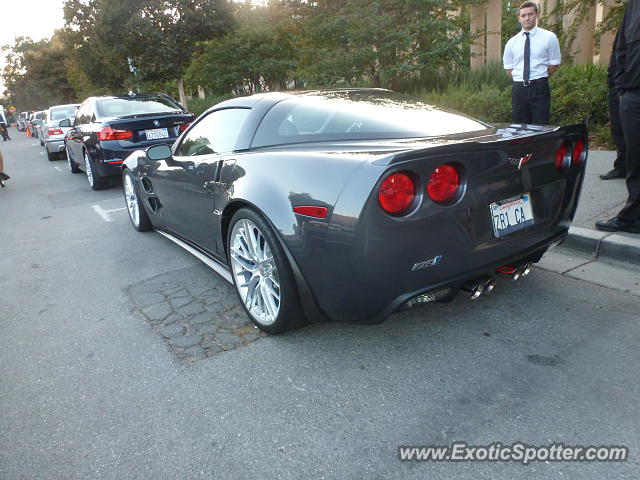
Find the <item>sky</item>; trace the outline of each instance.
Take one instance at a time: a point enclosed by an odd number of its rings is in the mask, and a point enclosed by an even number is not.
[[[20,36],[28,36],[37,41],[44,38],[51,38],[55,29],[63,27],[63,8],[64,0],[0,0],[0,14],[2,18],[0,25],[0,46],[14,43],[15,37]],[[0,69],[4,68],[5,60],[4,55],[0,55]],[[5,89],[0,78],[0,95]]]

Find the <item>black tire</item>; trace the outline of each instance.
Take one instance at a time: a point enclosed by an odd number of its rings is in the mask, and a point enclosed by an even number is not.
[[[45,146],[45,142],[41,139],[40,140],[40,144],[41,146]]]
[[[57,155],[56,153],[52,153],[47,150],[46,151],[47,157],[49,161],[53,161],[57,159]]]
[[[90,187],[94,190],[100,190],[104,189],[108,186],[108,182],[103,178],[99,175],[95,169],[95,165],[93,161],[87,151],[85,149],[84,153],[85,171]]]
[[[231,220],[227,237],[227,251],[230,270],[238,297],[245,311],[253,323],[264,332],[271,334],[278,334],[301,327],[307,322],[300,304],[300,299],[293,274],[285,253],[273,230],[263,217],[251,209],[243,208],[236,212]],[[261,257],[260,253],[255,255],[242,247],[248,234],[257,240],[257,249],[266,254]],[[255,262],[255,258],[264,258],[262,262]],[[277,312],[273,308],[277,302]],[[269,297],[270,302],[265,298],[265,294]]]
[[[123,191],[126,206],[129,217],[133,226],[137,231],[142,232],[152,230],[153,226],[150,218],[144,206],[137,187],[135,179],[129,170],[125,168],[122,175]]]
[[[74,174],[80,173],[81,171],[78,166],[76,162],[73,161],[69,151],[65,143],[65,150],[69,167],[71,173]]]

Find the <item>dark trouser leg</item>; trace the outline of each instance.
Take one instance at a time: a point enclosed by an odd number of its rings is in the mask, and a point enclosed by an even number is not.
[[[640,136],[638,132],[640,132],[640,93],[626,92],[620,99],[620,116],[626,144],[626,165],[627,175],[626,180],[628,192],[628,198],[626,204],[617,216],[620,221],[626,223],[630,223],[640,220]]]
[[[529,93],[528,89],[531,88],[520,85],[512,85],[512,123],[531,123],[531,116],[529,108]]]
[[[611,130],[612,136],[616,145],[617,152],[617,156],[613,166],[617,170],[624,172],[626,171],[625,159],[626,145],[620,117],[619,94],[610,88],[608,95],[608,100],[610,120]]]
[[[531,123],[534,124],[548,125],[550,122],[550,89],[547,81],[532,84],[529,88],[530,88],[529,108],[531,112]]]

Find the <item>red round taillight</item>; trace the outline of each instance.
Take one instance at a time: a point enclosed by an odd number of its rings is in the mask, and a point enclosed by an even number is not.
[[[401,213],[409,207],[415,198],[415,188],[413,180],[407,175],[403,173],[393,173],[383,180],[378,192],[378,200],[381,207],[388,213],[394,214]]]
[[[582,154],[584,150],[584,143],[582,140],[578,140],[576,143],[572,152],[571,158],[571,162],[573,165],[577,165],[581,163],[582,159]]]
[[[460,176],[456,168],[450,164],[443,164],[436,168],[431,175],[428,182],[427,189],[428,195],[434,202],[443,203],[450,201],[457,195],[460,187]]]
[[[561,172],[566,169],[568,165],[568,161],[566,145],[562,144],[556,152],[555,157],[555,167],[557,171]]]

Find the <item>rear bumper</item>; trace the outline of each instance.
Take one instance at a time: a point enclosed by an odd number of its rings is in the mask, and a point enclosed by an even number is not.
[[[59,139],[46,139],[45,142],[46,148],[49,153],[60,153],[65,151],[64,137]]]

